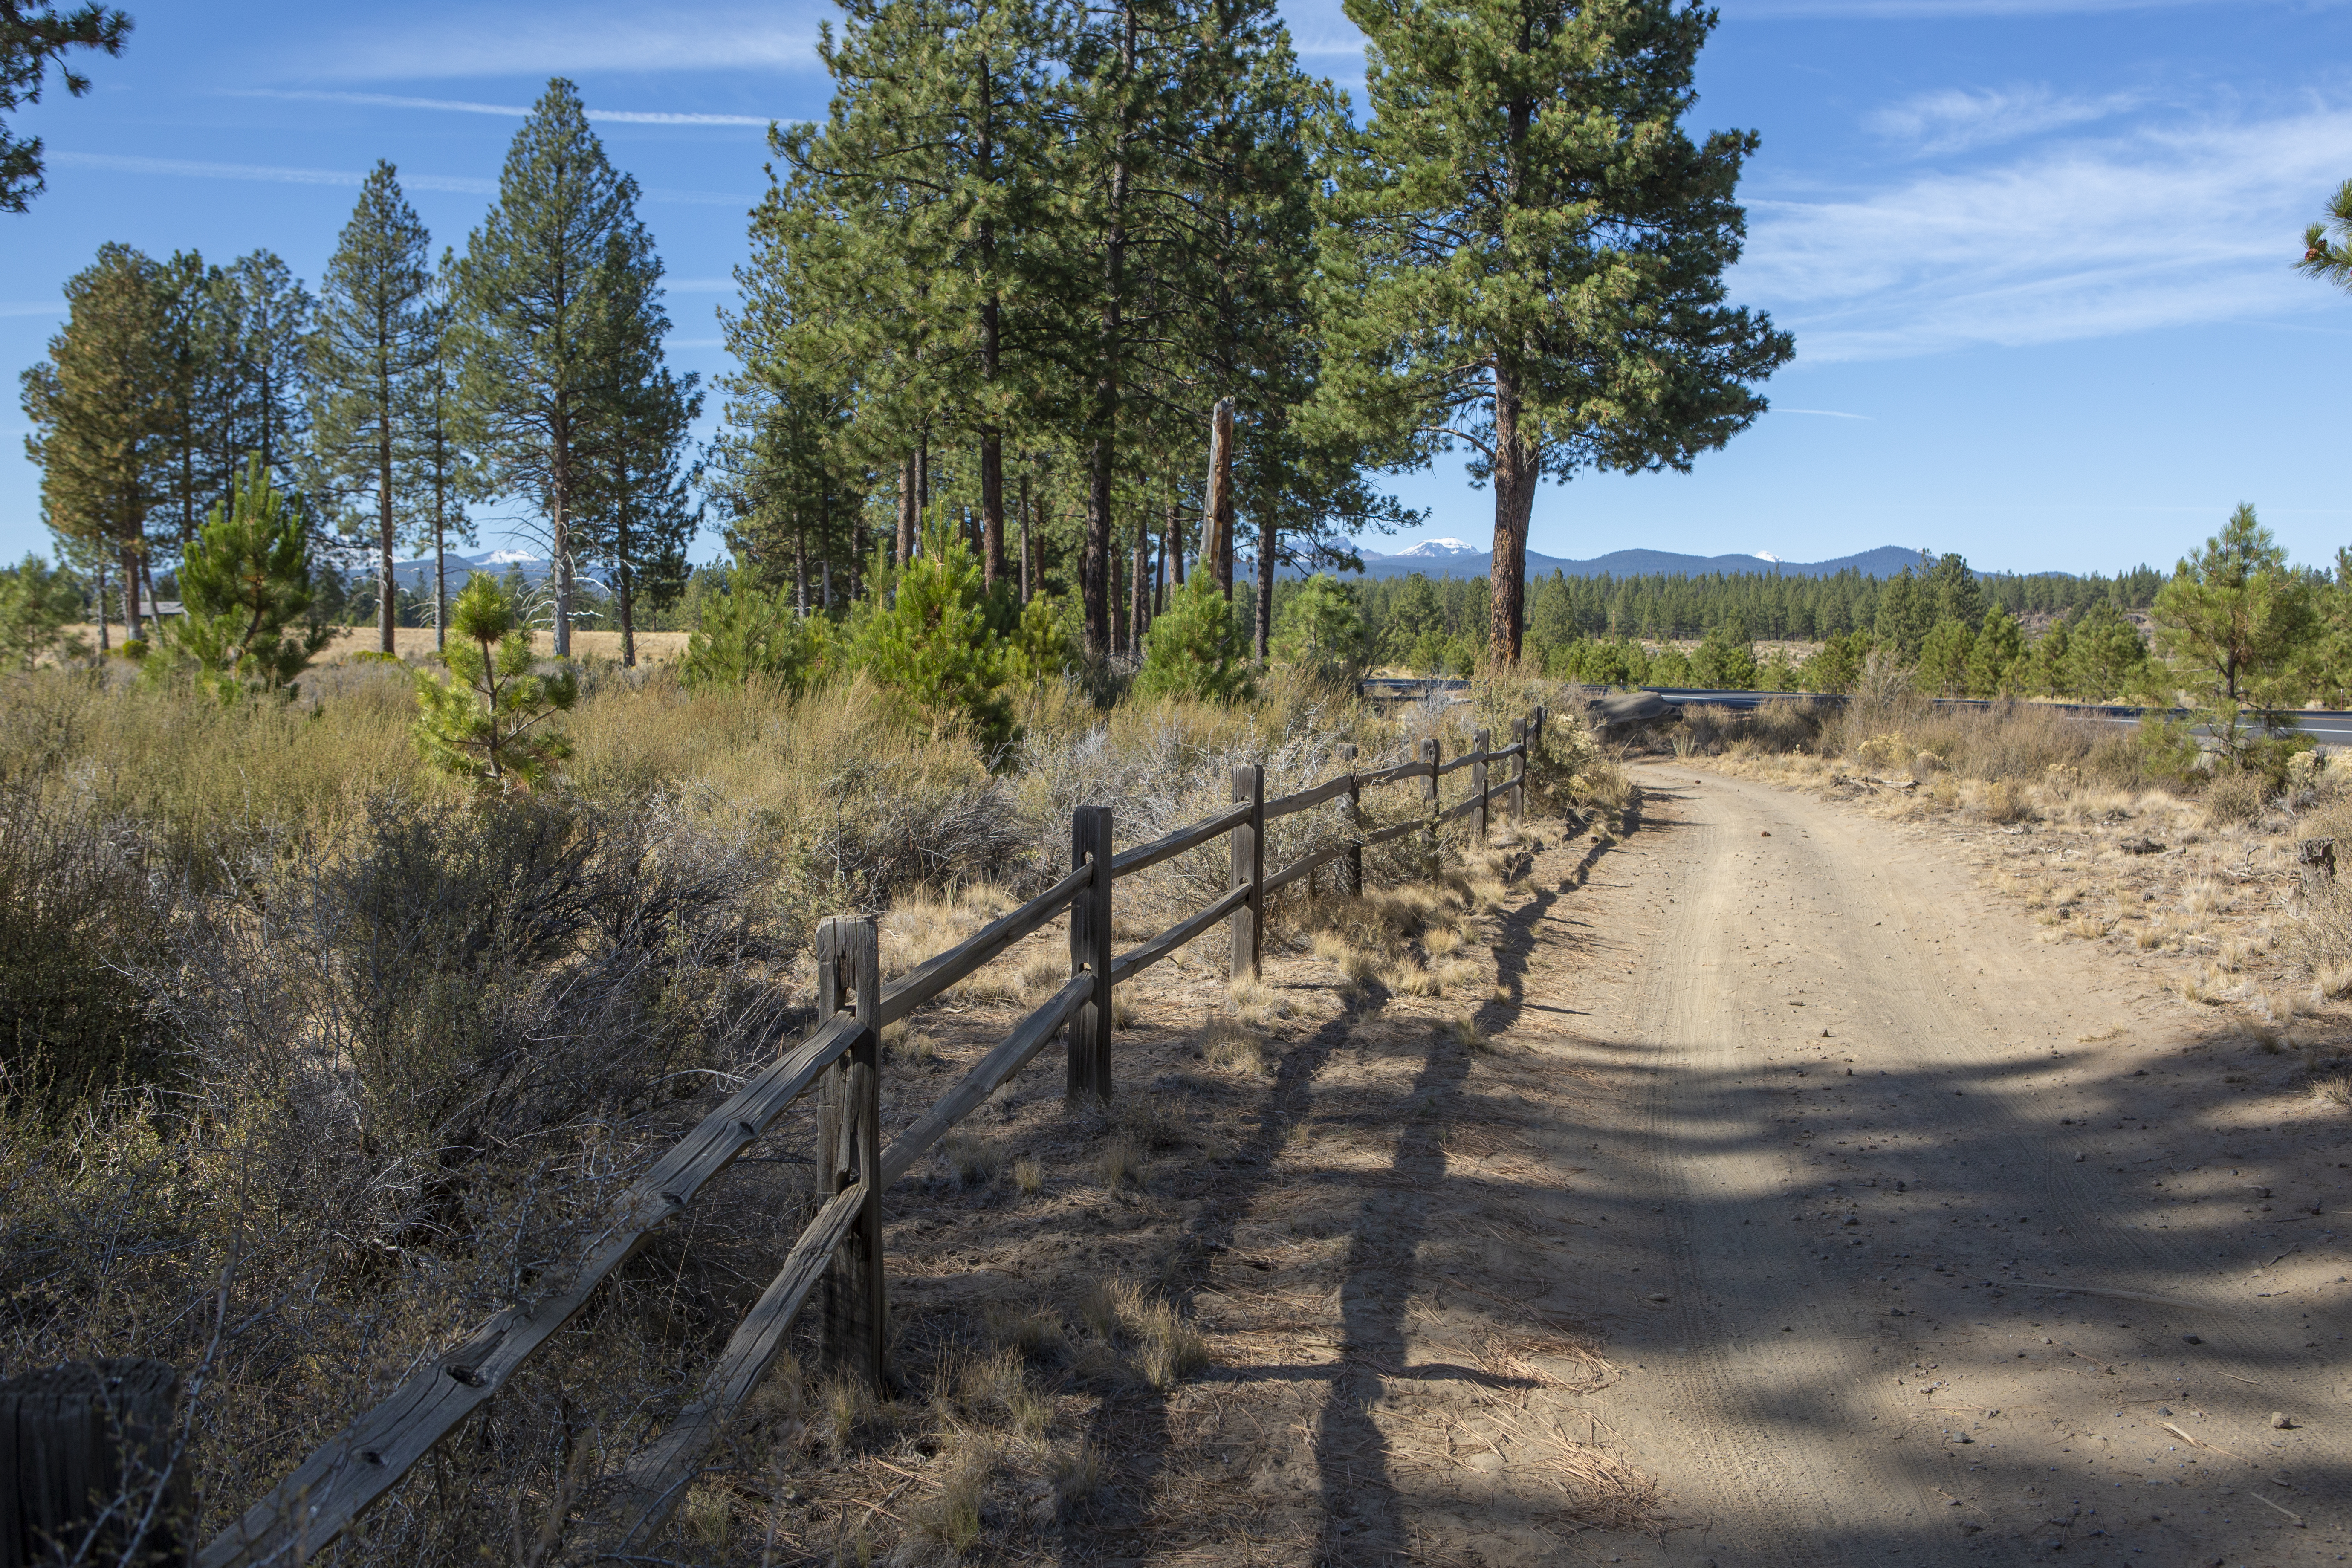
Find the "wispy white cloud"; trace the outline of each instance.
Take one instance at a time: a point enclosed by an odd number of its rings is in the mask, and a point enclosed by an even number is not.
[[[1832,410],[1794,407],[1776,404],[1771,406],[1771,412],[1830,417],[1847,420],[1868,421],[1874,417],[1847,412]]]
[[[50,153],[51,162],[123,172],[178,177],[236,180],[281,184],[358,187],[365,176],[357,171],[238,163],[98,153]],[[398,177],[404,188],[494,196],[499,188],[497,180],[415,174],[403,170]],[[744,194],[646,187],[641,193],[650,202],[750,207],[758,199]]]
[[[521,119],[529,113],[529,107],[392,94],[321,89],[227,89],[228,96],[399,108]],[[590,107],[587,111],[591,118],[611,122],[696,126],[739,126],[766,128],[774,117],[682,111],[624,110]]]
[[[47,154],[52,162],[72,165],[177,177],[235,180],[268,183],[358,187],[365,177],[361,172],[288,166],[262,165],[100,153],[57,152]],[[404,187],[478,195],[495,195],[498,187],[495,180],[403,173],[400,177]]]
[[[2138,100],[2131,95],[2116,94],[2095,98],[2063,97],[2041,85],[2000,89],[1948,89],[1918,95],[1867,115],[1865,124],[1881,134],[1910,144],[1916,154],[1936,155],[1988,146],[2105,119],[2135,107]]]
[[[323,54],[302,62],[307,70],[348,79],[444,79],[452,78],[688,70],[800,70],[815,68],[816,6],[785,6],[697,11],[689,22],[659,8],[566,10],[559,14],[522,15],[505,5],[457,12],[422,7],[404,13],[401,26],[348,32]]]
[[[1754,200],[1750,246],[1738,285],[1796,331],[1801,356],[1816,361],[1898,357],[1977,345],[2022,345],[2315,310],[2332,299],[2291,271],[2303,226],[2352,157],[2352,111],[2324,110],[2257,122],[2176,124],[2063,144],[1973,172],[1928,174],[1884,189],[1826,200]]]
[[[40,317],[63,315],[68,311],[65,303],[61,301],[0,301],[0,318]]]

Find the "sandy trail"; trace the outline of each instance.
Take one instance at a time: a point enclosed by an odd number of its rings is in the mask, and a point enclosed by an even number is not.
[[[2352,1521],[2352,1367],[2337,1205],[2351,1203],[2352,1121],[2284,1091],[2289,1064],[2231,1037],[2200,1037],[2188,1010],[2112,958],[2034,941],[2032,925],[1977,890],[1941,835],[1866,820],[1800,795],[1681,768],[1643,768],[1643,829],[1547,915],[1528,963],[1517,1043],[1601,1076],[1603,1089],[1549,1136],[1550,1163],[1591,1198],[1575,1245],[1549,1248],[1543,1309],[1600,1328],[1623,1380],[1586,1401],[1616,1453],[1661,1478],[1675,1524],[1662,1542],[1612,1538],[1591,1560],[1731,1564],[2074,1561],[2213,1564],[2341,1562]]]

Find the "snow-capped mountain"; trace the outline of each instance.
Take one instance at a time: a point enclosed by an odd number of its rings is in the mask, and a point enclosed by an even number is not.
[[[1452,537],[1443,537],[1418,542],[1397,552],[1391,559],[1426,560],[1453,558],[1459,556],[1484,553],[1477,546]]]
[[[1769,552],[1759,551],[1751,552],[1754,559],[1763,562],[1777,564],[1781,563],[1781,558]]]

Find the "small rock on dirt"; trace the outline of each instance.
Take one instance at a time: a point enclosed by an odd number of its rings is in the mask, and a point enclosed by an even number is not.
[[[2161,853],[2167,848],[2166,845],[2143,836],[2123,841],[2117,846],[2121,852],[2127,855],[2143,856]]]
[[[2272,1412],[2268,1419],[2268,1425],[2274,1429],[2285,1430],[2294,1429],[2297,1425],[2289,1415],[2283,1412]]]

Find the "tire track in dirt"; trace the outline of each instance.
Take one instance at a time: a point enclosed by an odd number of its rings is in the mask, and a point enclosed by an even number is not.
[[[1619,1331],[1610,1347],[1629,1378],[1596,1403],[1626,1438],[1621,1453],[1663,1478],[1687,1529],[1627,1549],[1632,1561],[1812,1563],[2011,1561],[2066,1545],[2187,1563],[2253,1551],[2271,1563],[2336,1560],[2352,1478],[2339,1405],[2346,1354],[2335,1323],[2263,1305],[2238,1281],[2247,1239],[2214,1224],[2161,1229],[2144,1182],[2095,1159],[2103,1142],[2062,1110],[2137,1093],[2146,1047],[2084,1047],[2077,1031],[2116,1022],[2158,1027],[2161,1011],[2095,953],[2032,943],[2023,924],[1898,831],[1766,786],[1655,768],[1654,826],[1627,860],[1632,884],[1600,891],[1586,918],[1634,956],[1613,980],[1601,974],[1601,938],[1546,955],[1547,985],[1601,1015],[1590,1038],[1556,1048],[1615,1070],[1623,1092],[1586,1141],[1625,1194],[1622,1227],[1559,1299]],[[2168,1172],[2239,1155],[2202,1107],[2170,1126]],[[2162,1299],[2169,1307],[2033,1289],[2062,1283]],[[1615,1279],[1667,1279],[1640,1310]],[[2303,1415],[2290,1438],[2264,1419],[2282,1405]],[[2212,1445],[2175,1440],[2184,1424]],[[1562,1156],[1585,1133],[1561,1129]]]

